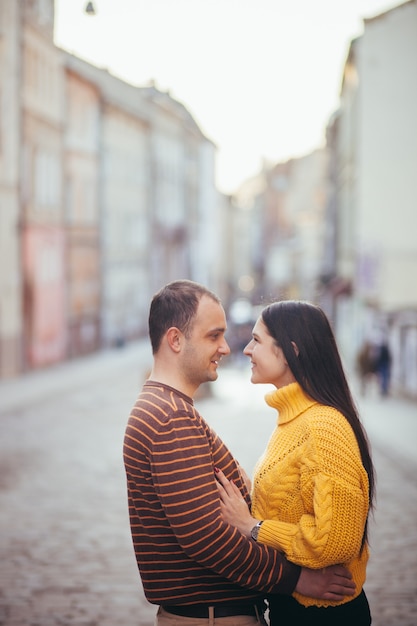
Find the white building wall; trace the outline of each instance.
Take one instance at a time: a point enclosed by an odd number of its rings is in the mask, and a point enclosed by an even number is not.
[[[114,107],[106,107],[102,122],[103,129],[101,186],[102,200],[102,227],[103,231],[102,250],[102,331],[104,345],[111,345],[141,335],[146,329],[149,288],[148,283],[148,263],[149,225],[147,211],[147,187],[148,183],[147,162],[147,128],[141,121]]]
[[[215,173],[214,169],[215,155],[215,146],[208,140],[199,143],[196,156],[197,163],[196,180],[200,181],[196,196],[197,206],[195,236],[192,241],[192,257],[191,266],[193,273],[193,279],[208,286],[217,293],[221,291],[222,279],[221,275],[224,270],[221,263],[222,253],[222,240],[224,229],[222,211],[222,203],[220,199],[220,195],[215,186]]]
[[[338,113],[338,182],[337,211],[338,274],[352,279],[353,293],[341,295],[337,301],[339,340],[343,352],[348,355],[351,363],[364,339],[379,340],[385,335],[389,342],[393,358],[392,382],[395,389],[417,397],[417,352],[414,339],[417,329],[417,211],[417,1],[410,0],[378,16],[365,20],[364,35],[352,42],[344,73],[340,109]]]
[[[32,22],[27,22],[23,31],[22,48],[23,60],[21,81],[22,125],[23,132],[22,143],[21,198],[25,212],[25,219],[29,220],[42,212],[42,221],[62,224],[63,210],[63,148],[62,133],[64,121],[64,85],[63,58],[60,52],[45,35],[40,26]]]
[[[372,299],[384,310],[395,310],[409,306],[417,306],[417,113],[417,3],[412,1],[382,15],[365,21],[365,35],[358,41],[357,60],[360,85],[360,96],[357,174],[358,185],[357,208],[357,237],[360,255],[359,266],[366,264],[374,282],[369,285],[359,282],[360,294],[366,299]]]
[[[295,296],[303,299],[315,301],[317,293],[317,285],[323,260],[324,216],[325,212],[327,188],[326,182],[327,170],[327,154],[325,149],[318,150],[298,159],[294,159],[285,205],[287,214],[293,225],[292,262],[293,279],[297,286]]]

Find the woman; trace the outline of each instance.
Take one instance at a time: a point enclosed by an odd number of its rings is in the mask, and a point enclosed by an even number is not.
[[[344,563],[351,572],[356,585],[356,594],[340,603],[318,601],[298,594],[291,596],[276,595],[268,597],[271,625],[342,625],[368,626],[371,622],[369,606],[363,589],[368,558],[367,522],[374,495],[374,473],[368,441],[350,393],[333,333],[327,318],[320,308],[307,302],[283,301],[274,303],[265,308],[254,326],[252,339],[243,351],[251,359],[252,371],[251,381],[255,384],[271,383],[277,388],[265,397],[267,404],[278,410],[278,422],[263,455],[256,466],[252,491],[252,513],[248,510],[236,488],[217,472],[224,517],[244,534],[285,553],[288,559],[307,568],[319,569],[335,563]]]

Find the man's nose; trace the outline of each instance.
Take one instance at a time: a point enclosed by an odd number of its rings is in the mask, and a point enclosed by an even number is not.
[[[226,340],[224,339],[222,344],[219,349],[224,355],[226,355],[230,354],[231,351],[229,346]]]

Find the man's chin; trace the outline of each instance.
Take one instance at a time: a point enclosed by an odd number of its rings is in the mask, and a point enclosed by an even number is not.
[[[212,382],[218,379],[218,373],[216,369],[208,374],[207,382]]]

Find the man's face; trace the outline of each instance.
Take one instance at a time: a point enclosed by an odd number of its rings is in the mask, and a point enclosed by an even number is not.
[[[184,339],[184,346],[181,357],[180,365],[184,377],[190,385],[197,387],[204,382],[216,380],[218,376],[217,369],[220,359],[231,352],[225,339],[226,323],[225,313],[221,305],[204,294],[201,299],[192,326],[190,336]]]

